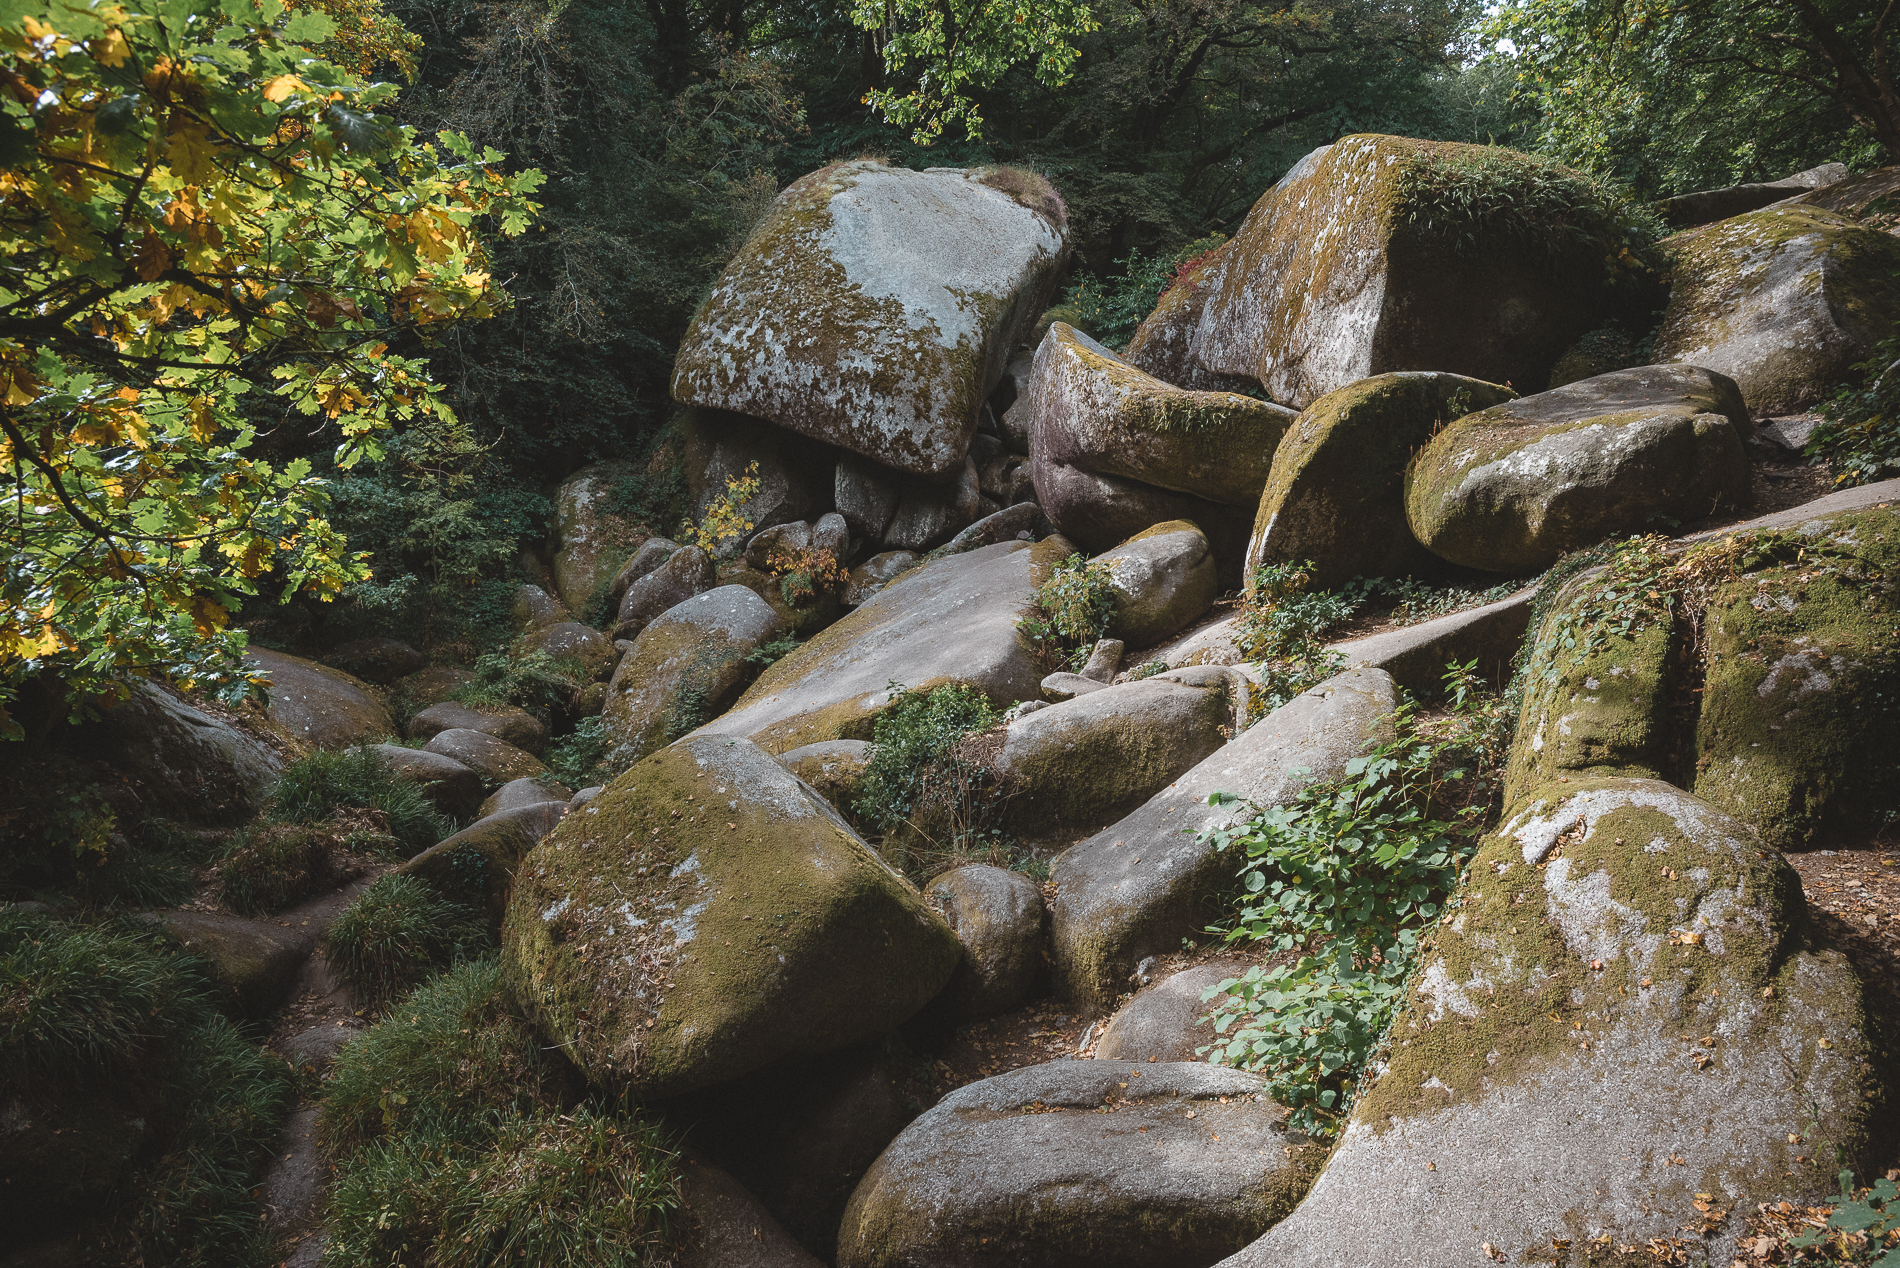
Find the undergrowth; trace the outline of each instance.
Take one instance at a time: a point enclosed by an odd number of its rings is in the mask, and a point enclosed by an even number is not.
[[[376,880],[333,922],[326,935],[326,953],[331,970],[373,1008],[385,1007],[443,968],[488,949],[493,939],[485,923],[472,908],[447,900],[421,878],[391,873]]]
[[[521,655],[494,653],[479,656],[472,665],[473,677],[453,690],[452,698],[466,705],[516,706],[535,716],[544,725],[553,727],[591,678],[574,657],[555,657],[540,649]]]
[[[1051,316],[1075,326],[1112,349],[1125,347],[1141,323],[1153,312],[1163,295],[1178,285],[1207,255],[1227,240],[1225,234],[1213,233],[1149,257],[1135,247],[1127,257],[1113,261],[1125,269],[1119,277],[1099,277],[1082,271],[1065,292]]]
[[[1263,809],[1240,822],[1202,835],[1218,849],[1240,851],[1241,895],[1231,922],[1208,930],[1231,942],[1299,957],[1272,970],[1257,966],[1208,990],[1202,997],[1231,996],[1211,1014],[1219,1040],[1200,1051],[1215,1061],[1266,1075],[1271,1095],[1291,1110],[1289,1125],[1320,1136],[1332,1135],[1348,1113],[1356,1079],[1391,1021],[1418,957],[1418,931],[1437,917],[1495,808],[1495,775],[1507,751],[1510,715],[1497,698],[1479,692],[1473,665],[1452,665],[1445,676],[1450,712],[1428,726],[1409,703],[1394,716],[1395,735],[1348,763],[1342,777],[1307,784],[1288,805]],[[1236,799],[1217,792],[1209,804],[1230,804]]]
[[[1105,635],[1116,613],[1116,600],[1108,567],[1077,553],[1056,565],[1049,579],[1035,590],[1030,610],[1018,619],[1017,629],[1029,640],[1038,662],[1047,673],[1062,670],[1077,671],[1084,666],[1095,643]]]
[[[1824,421],[1816,427],[1803,451],[1811,463],[1832,465],[1837,485],[1852,486],[1877,482],[1900,476],[1900,326],[1884,340],[1867,360],[1854,366],[1850,377],[1820,409]]]
[[[322,888],[333,873],[332,851],[336,844],[329,836],[310,826],[258,822],[240,836],[218,869],[219,892],[225,906],[242,915],[258,915],[277,911]]]
[[[544,754],[545,764],[560,782],[574,789],[606,784],[623,772],[608,761],[616,740],[604,717],[595,716],[580,720],[571,732],[552,740]]]
[[[454,821],[437,811],[418,785],[396,774],[370,746],[315,752],[286,767],[275,787],[266,817],[278,823],[317,825],[333,819],[339,810],[359,809],[377,812],[389,836],[399,847],[393,853],[413,855],[453,833]]]
[[[1263,706],[1269,711],[1279,708],[1305,690],[1342,671],[1345,657],[1325,647],[1325,635],[1353,615],[1354,602],[1338,592],[1309,590],[1314,565],[1309,562],[1264,564],[1255,569],[1250,588],[1244,593],[1234,641],[1246,657],[1261,664]]]

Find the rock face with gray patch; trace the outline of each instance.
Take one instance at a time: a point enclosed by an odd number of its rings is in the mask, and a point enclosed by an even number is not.
[[[1110,1020],[1095,1048],[1095,1058],[1133,1061],[1188,1062],[1202,1059],[1195,1050],[1210,1046],[1220,1038],[1205,1019],[1224,996],[1204,1003],[1203,992],[1245,972],[1245,967],[1228,961],[1185,968],[1142,990]]]
[[[1026,997],[1042,974],[1045,914],[1041,894],[1035,884],[1022,874],[983,864],[971,864],[948,871],[924,885],[925,900],[944,917],[963,947],[962,959],[942,998],[958,1021],[976,1020],[1003,1012]]]
[[[728,584],[687,599],[645,626],[620,661],[610,681],[602,716],[614,740],[617,757],[636,761],[715,716],[738,695],[749,670],[746,657],[781,631],[783,621],[773,608],[748,587]]]
[[[597,586],[610,582],[626,558],[626,552],[634,540],[635,525],[614,511],[611,500],[616,485],[633,474],[631,469],[619,464],[597,464],[574,473],[561,483],[555,494],[552,533],[558,545],[553,558],[552,571],[555,591],[572,612],[584,612]]]
[[[127,700],[107,708],[102,717],[81,727],[71,747],[107,768],[115,777],[102,783],[102,792],[124,819],[156,815],[201,822],[231,822],[249,818],[264,808],[282,763],[274,753],[230,724],[214,718],[163,688],[149,683],[134,686]]]
[[[1163,1268],[1208,1263],[1266,1230],[1299,1200],[1320,1150],[1276,1126],[1284,1111],[1266,1097],[1260,1077],[1201,1064],[1141,1064],[1117,1061],[1058,1061],[985,1079],[954,1091],[898,1135],[859,1185],[840,1225],[838,1268],[956,1268],[1024,1264],[1053,1268]]]
[[[1511,389],[1458,375],[1404,371],[1375,376],[1328,393],[1299,414],[1272,457],[1272,468],[1258,503],[1246,559],[1247,582],[1262,563],[1312,562],[1311,589],[1337,589],[1357,577],[1395,577],[1413,574],[1428,558],[1406,523],[1404,484],[1408,459],[1447,422],[1513,398]]]
[[[1673,287],[1653,354],[1657,360],[1701,366],[1734,378],[1750,411],[1758,417],[1796,413],[1831,394],[1853,363],[1864,358],[1900,314],[1900,241],[1874,227],[1816,207],[1783,204],[1675,235],[1663,243],[1674,250]]]
[[[1660,518],[1693,519],[1747,504],[1752,472],[1742,443],[1749,416],[1734,382],[1725,375],[1689,365],[1655,365],[1605,374],[1466,415],[1442,429],[1419,451],[1406,475],[1406,514],[1413,533],[1430,551],[1456,564],[1514,574],[1544,568],[1563,554],[1615,535],[1642,532]]]
[[[1081,694],[1010,722],[995,768],[1013,791],[1003,809],[1011,829],[1033,836],[1056,835],[1068,842],[1134,809],[1227,743],[1246,707],[1246,680],[1226,668],[1197,667]]]
[[[1606,1234],[1617,1245],[1706,1233],[1707,1262],[1729,1263],[1744,1214],[1765,1200],[1818,1201],[1833,1186],[1838,1147],[1850,1160],[1865,1143],[1871,1065],[1856,977],[1840,954],[1803,948],[1800,880],[1741,824],[1661,781],[1609,779],[1548,786],[1523,799],[1471,862],[1450,924],[1429,934],[1415,981],[1394,1025],[1389,1060],[1355,1109],[1329,1164],[1297,1211],[1225,1267],[1363,1264],[1365,1246],[1404,1246],[1406,1262],[1427,1267],[1476,1264],[1486,1242],[1507,1262],[1521,1262],[1560,1239],[1579,1246]]]
[[[1363,134],[1342,138],[1260,198],[1224,251],[1190,345],[1190,358],[1205,370],[1257,379],[1273,399],[1301,408],[1356,380],[1399,370],[1439,370],[1499,383],[1543,383],[1557,357],[1581,334],[1602,324],[1610,303],[1601,242],[1522,237],[1463,210],[1458,197],[1437,201],[1432,191],[1459,185],[1468,166],[1483,166],[1490,186],[1502,192],[1536,186],[1564,173],[1528,156],[1484,147]]]
[[[1012,541],[936,560],[871,596],[869,600],[767,669],[731,710],[702,729],[702,733],[746,737],[775,753],[830,739],[870,739],[876,718],[890,704],[893,680],[916,691],[955,681],[978,688],[998,709],[1035,696],[1042,674],[1016,624],[1037,586],[1076,548],[1058,535],[1034,544]]]
[[[1052,876],[1058,889],[1051,931],[1058,986],[1086,1015],[1106,1011],[1142,957],[1177,949],[1182,937],[1197,934],[1216,914],[1209,906],[1212,897],[1238,871],[1239,861],[1196,839],[1197,832],[1226,826],[1245,816],[1248,802],[1261,806],[1281,805],[1309,781],[1337,776],[1370,738],[1388,736],[1397,699],[1392,679],[1380,670],[1356,669],[1328,679],[1241,733],[1125,818],[1059,856]],[[1215,807],[1206,804],[1214,792],[1244,800]]]
[[[828,166],[789,185],[713,288],[684,337],[675,364],[673,395],[682,402],[747,413],[910,473],[938,477],[960,468],[984,403],[1021,334],[1043,308],[1066,249],[1058,204],[1044,186],[1019,198],[1006,191],[1038,180],[987,168],[909,171],[866,160]]]
[[[503,955],[527,1012],[550,1043],[559,1044],[592,1083],[647,1098],[681,1093],[735,1079],[783,1057],[824,1053],[887,1031],[914,1014],[947,983],[960,957],[956,937],[916,890],[864,843],[826,802],[760,748],[740,738],[687,737],[641,762],[563,822],[518,868],[503,941]]]
[[[1205,534],[1192,522],[1175,520],[1156,524],[1095,559],[1107,569],[1116,602],[1108,633],[1129,648],[1146,648],[1196,620],[1211,606],[1220,589],[1212,548]]]

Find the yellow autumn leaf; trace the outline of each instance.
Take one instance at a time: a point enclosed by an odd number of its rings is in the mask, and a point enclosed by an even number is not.
[[[267,100],[273,103],[280,103],[296,92],[308,90],[308,85],[297,76],[287,74],[268,80],[264,87],[264,93]]]
[[[87,51],[92,57],[103,65],[115,68],[123,65],[129,57],[130,49],[121,29],[113,28],[103,37],[87,42]]]

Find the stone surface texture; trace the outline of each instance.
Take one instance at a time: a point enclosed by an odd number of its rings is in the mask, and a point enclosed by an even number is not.
[[[483,732],[518,748],[537,754],[544,749],[548,738],[546,725],[524,709],[506,705],[489,705],[471,706],[453,702],[443,702],[428,707],[409,720],[407,732],[410,739],[429,739],[451,728]]]
[[[244,657],[251,665],[269,673],[269,717],[276,726],[297,741],[318,748],[340,748],[365,740],[394,734],[396,728],[387,711],[365,683],[344,672],[315,662],[254,646],[245,651]]]
[[[1208,538],[1195,524],[1177,519],[1154,525],[1094,559],[1107,569],[1116,602],[1108,633],[1134,649],[1146,648],[1179,630],[1206,612],[1220,591],[1217,567]]]
[[[618,609],[614,640],[632,639],[653,619],[691,598],[717,586],[716,569],[710,556],[699,547],[681,547],[657,568],[629,584]]]
[[[397,775],[418,785],[439,811],[457,817],[467,816],[481,805],[484,794],[483,778],[471,768],[452,757],[424,749],[412,749],[402,745],[380,744],[372,750]]]
[[[451,728],[434,735],[425,746],[425,751],[452,758],[473,770],[489,783],[498,786],[516,779],[539,776],[546,772],[546,766],[534,755],[485,732],[466,728]]]
[[[944,995],[958,1020],[974,1020],[1001,1013],[1026,998],[1044,972],[1044,907],[1040,891],[1027,876],[986,864],[970,864],[947,871],[924,885],[925,900],[942,915],[962,945],[962,957]]]
[[[1195,1050],[1212,1045],[1218,1038],[1211,1024],[1203,1021],[1224,997],[1204,1002],[1203,992],[1245,972],[1246,966],[1227,961],[1185,968],[1141,990],[1110,1019],[1094,1050],[1094,1058],[1144,1062],[1192,1062],[1206,1059]]]

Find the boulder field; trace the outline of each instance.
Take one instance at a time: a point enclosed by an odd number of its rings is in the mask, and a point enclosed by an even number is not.
[[[636,524],[623,483],[658,471],[601,461],[550,484],[551,534],[517,569],[502,669],[562,685],[497,704],[490,659],[457,670],[390,638],[355,639],[319,662],[259,647],[245,654],[271,693],[249,728],[151,685],[88,726],[99,753],[124,769],[111,806],[221,832],[265,810],[286,759],[347,747],[441,818],[436,844],[386,868],[446,895],[498,942],[503,999],[581,1099],[660,1119],[681,1145],[681,1262],[874,1268],[1177,1268],[1529,1262],[1567,1246],[1727,1265],[1761,1203],[1827,1201],[1842,1167],[1893,1167],[1891,1019],[1853,946],[1812,914],[1795,864],[1824,850],[1879,850],[1900,803],[1900,482],[1770,502],[1795,472],[1764,420],[1815,404],[1900,316],[1900,247],[1865,213],[1896,185],[1826,171],[1673,201],[1673,290],[1583,231],[1545,241],[1470,191],[1563,187],[1581,225],[1622,224],[1582,175],[1498,148],[1355,134],[1309,154],[1258,200],[1229,241],[1185,267],[1123,349],[1047,311],[1071,251],[1064,206],[1044,177],[1009,167],[902,169],[869,158],[833,164],[788,185],[706,296],[679,348],[661,453],[680,463],[688,523]],[[1289,914],[1329,880],[1286,860],[1248,873],[1234,837],[1279,832],[1470,703],[1438,694],[1449,664],[1470,665],[1496,728],[1433,766],[1429,813],[1475,824],[1429,897],[1358,971],[1396,973],[1319,1113],[1279,1065],[1221,1065],[1248,967],[1295,959]],[[148,921],[201,954],[233,1013],[266,1017],[314,960],[304,926],[182,909]],[[88,1149],[115,1175],[144,1132],[124,1095],[47,1119],[107,1128],[63,1142],[0,1105],[0,1142],[62,1166],[42,1187],[70,1198],[99,1189],[69,1176]],[[1376,626],[1300,628],[1304,659],[1261,659],[1260,625],[1324,593],[1364,596],[1406,594]],[[1613,321],[1664,310],[1646,365],[1599,353]],[[1212,953],[1246,894],[1275,896],[1259,933]],[[1256,569],[1304,562],[1311,592],[1268,600]],[[1398,864],[1355,837],[1339,850],[1365,876]],[[1292,993],[1255,999],[1269,1022],[1314,1004]]]

